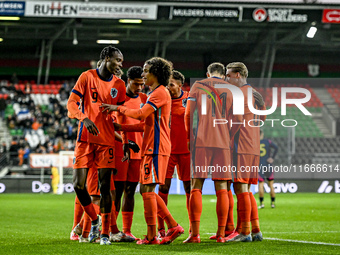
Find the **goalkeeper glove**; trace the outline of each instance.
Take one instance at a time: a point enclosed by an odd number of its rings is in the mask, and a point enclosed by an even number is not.
[[[129,147],[132,151],[133,149],[133,152],[138,153],[140,150],[139,146],[134,142],[130,140],[128,140]]]

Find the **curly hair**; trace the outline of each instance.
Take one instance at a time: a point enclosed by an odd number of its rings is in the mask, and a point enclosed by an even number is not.
[[[142,67],[138,66],[133,66],[129,68],[127,72],[127,77],[132,80],[140,78],[142,78],[142,76],[141,76],[143,72],[143,71]]]
[[[160,85],[166,86],[170,83],[169,82],[172,72],[172,63],[162,58],[158,57],[154,57],[144,62],[149,65],[150,65],[149,73],[152,73],[157,79]]]
[[[116,51],[118,54],[122,54],[120,50],[117,48],[111,45],[109,46],[108,46],[104,48],[103,49],[100,54],[100,60],[104,60],[106,57],[110,57],[113,56],[113,55]]]
[[[183,74],[176,70],[173,70],[172,73],[172,78],[176,80],[180,81],[181,84],[184,84],[185,80],[185,78]]]

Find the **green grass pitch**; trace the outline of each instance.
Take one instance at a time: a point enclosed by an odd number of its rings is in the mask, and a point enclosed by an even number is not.
[[[175,219],[184,227],[186,232],[170,245],[156,246],[142,246],[131,243],[115,243],[110,246],[101,246],[97,244],[79,243],[68,239],[72,227],[74,194],[55,195],[47,194],[0,194],[0,254],[87,254],[170,254],[340,254],[340,194],[299,194],[277,194],[276,209],[270,208],[270,201],[268,193],[265,198],[265,208],[259,211],[261,229],[265,238],[262,242],[246,243],[229,243],[221,244],[209,239],[210,234],[215,233],[217,226],[217,219],[215,210],[216,196],[203,196],[203,211],[201,221],[201,244],[183,244],[182,242],[188,235],[188,220],[185,203],[185,196],[173,195],[169,196],[169,208]],[[141,238],[146,232],[146,225],[144,220],[142,200],[140,195],[136,193],[136,203],[132,233]],[[121,216],[118,220],[119,227],[121,227]]]

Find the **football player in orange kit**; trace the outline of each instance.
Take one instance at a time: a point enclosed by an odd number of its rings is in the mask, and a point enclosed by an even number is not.
[[[239,127],[234,125],[231,129],[228,125],[214,125],[215,121],[220,120],[229,121],[227,120],[239,121],[243,117],[239,115],[233,116],[233,100],[232,95],[228,89],[224,88],[214,88],[217,84],[231,85],[225,81],[225,68],[223,64],[219,63],[211,63],[207,69],[207,79],[196,81],[191,88],[189,100],[186,110],[185,122],[186,121],[187,138],[190,138],[193,165],[192,184],[189,205],[192,232],[183,243],[200,243],[199,229],[202,210],[202,190],[205,179],[208,178],[209,167],[223,167],[224,171],[211,171],[212,179],[214,182],[217,198],[216,211],[218,219],[218,227],[216,235],[217,242],[224,242],[225,230],[229,209],[229,195],[231,175],[230,142]],[[194,109],[197,109],[198,120],[195,132],[192,125]]]
[[[138,153],[131,152],[129,162],[126,161],[122,162],[121,158],[123,155],[123,150],[121,149],[121,143],[116,141],[116,168],[118,169],[118,173],[114,178],[115,188],[116,186],[115,195],[115,204],[117,213],[119,212],[121,203],[121,198],[124,192],[122,209],[123,231],[126,234],[136,239],[131,232],[131,227],[133,218],[134,204],[134,195],[139,179],[139,172],[141,161],[141,152],[136,152]],[[124,106],[133,109],[139,109],[146,103],[147,97],[144,93],[140,93],[144,84],[142,77],[143,69],[139,66],[134,66],[128,69],[127,74],[126,100]],[[143,140],[143,132],[128,132],[127,135],[128,139],[137,143],[141,147]],[[140,123],[140,121],[129,117],[123,116],[122,119],[122,124],[129,124],[131,125]]]
[[[146,61],[143,67],[143,73],[142,75],[145,85],[150,87],[151,91],[148,97],[146,104],[140,109],[132,109],[122,106],[103,104],[103,112],[119,111],[122,114],[140,120],[145,120],[144,135],[142,150],[142,161],[140,171],[141,192],[143,197],[144,207],[144,215],[148,228],[147,235],[144,239],[137,242],[137,244],[169,244],[185,231],[174,219],[167,208],[163,200],[154,192],[157,184],[165,184],[166,171],[171,150],[169,120],[170,122],[171,100],[169,92],[166,88],[169,82],[171,76],[172,68],[171,64],[166,60],[158,57],[154,57]],[[157,230],[156,226],[157,214],[163,218],[169,227],[166,236],[160,241],[156,238]]]
[[[171,108],[171,118],[170,125],[171,129],[170,133],[171,143],[171,153],[167,170],[165,182],[165,185],[160,185],[158,194],[164,201],[166,205],[168,201],[168,195],[171,184],[171,181],[175,166],[177,167],[177,172],[179,179],[183,181],[183,183],[186,195],[186,202],[188,213],[189,211],[190,183],[191,178],[190,175],[190,153],[187,147],[185,126],[184,119],[185,109],[189,93],[181,89],[186,78],[180,72],[173,70],[169,85],[168,86],[172,101]],[[165,231],[164,222],[161,217],[158,217],[158,237],[162,239],[165,235]]]
[[[111,174],[115,166],[115,152],[114,148],[115,138],[113,134],[114,128],[111,115],[103,114],[99,107],[102,103],[117,104],[123,104],[125,100],[125,86],[123,81],[114,75],[122,66],[123,56],[119,49],[109,46],[103,49],[100,55],[101,63],[98,69],[92,69],[82,73],[72,91],[67,104],[68,114],[70,118],[75,118],[79,120],[78,136],[75,151],[75,158],[73,176],[73,183],[76,194],[85,211],[90,217],[92,221],[92,225],[89,237],[89,242],[93,242],[99,237],[99,226],[98,217],[95,211],[86,187],[86,178],[88,170],[94,164],[99,171],[100,193],[101,191],[100,208],[102,215],[102,222],[101,245],[110,245],[109,236],[110,215],[112,204],[112,200],[110,192],[110,184]],[[124,151],[127,158],[129,153],[127,138],[124,136]]]
[[[241,125],[239,130],[234,137],[233,152],[233,165],[237,168],[234,177],[234,190],[237,196],[238,226],[235,233],[226,238],[226,241],[230,242],[237,241],[247,242],[254,241],[262,241],[263,238],[260,230],[257,203],[250,189],[251,184],[257,184],[258,178],[258,172],[246,171],[244,169],[256,169],[251,166],[255,167],[259,166],[260,156],[260,120],[265,121],[265,116],[260,117],[250,112],[248,105],[248,88],[251,88],[251,85],[247,83],[248,71],[247,67],[242,62],[234,62],[227,65],[226,80],[230,83],[240,88],[244,95],[244,116],[245,124]],[[260,100],[260,109],[266,109],[261,95],[257,92],[253,90],[253,105]],[[250,232],[250,225],[252,226],[252,230]]]

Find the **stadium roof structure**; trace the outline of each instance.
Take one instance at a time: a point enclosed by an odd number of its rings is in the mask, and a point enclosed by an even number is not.
[[[23,16],[17,21],[0,21],[0,36],[3,40],[0,45],[2,59],[34,58],[39,59],[43,51],[47,57],[50,49],[53,58],[96,59],[103,45],[96,44],[97,39],[119,40],[118,48],[139,60],[156,55],[175,59],[186,58],[195,58],[196,53],[201,56],[210,51],[223,54],[233,59],[237,57],[255,62],[263,62],[266,56],[270,62],[270,56],[276,51],[276,57],[282,58],[282,61],[295,61],[291,59],[285,59],[285,52],[295,52],[294,56],[298,59],[304,58],[306,62],[311,62],[322,53],[323,57],[321,61],[338,62],[333,52],[340,53],[340,23],[340,10],[335,18],[335,22],[323,23],[323,9],[340,9],[340,5],[333,5],[340,1],[330,0],[325,0],[251,1],[225,1],[175,0],[171,1],[133,1],[134,3],[153,4],[157,5],[157,17],[150,20],[144,20],[139,24],[132,24],[120,23],[118,19],[101,18],[30,16]],[[318,29],[314,38],[307,38],[306,34],[312,25]],[[90,0],[82,3],[113,3],[107,2]],[[78,44],[73,44],[75,37]],[[123,3],[131,3],[130,0]]]

